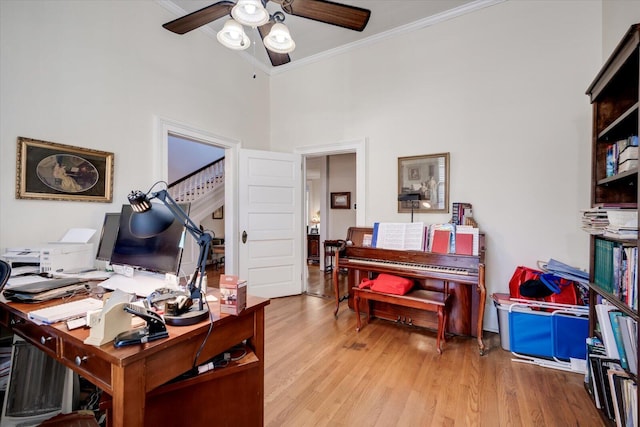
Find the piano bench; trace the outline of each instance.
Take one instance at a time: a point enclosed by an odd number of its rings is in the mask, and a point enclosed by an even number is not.
[[[362,289],[358,287],[353,287],[354,299],[354,305],[357,321],[356,332],[361,331],[360,304],[360,300],[366,301],[366,315],[367,323],[370,319],[370,301],[376,301],[434,312],[437,313],[438,319],[437,335],[436,344],[438,353],[442,354],[441,340],[446,341],[445,330],[450,304],[451,295],[447,293],[418,289],[414,290],[404,295],[400,295],[377,292],[369,289]]]

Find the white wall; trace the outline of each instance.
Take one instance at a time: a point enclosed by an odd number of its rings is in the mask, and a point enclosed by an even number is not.
[[[329,208],[327,213],[328,225],[326,238],[330,240],[345,239],[347,235],[348,228],[356,225],[356,213],[354,207],[355,201],[357,200],[355,168],[356,157],[353,153],[328,156],[328,198],[332,192],[350,192],[350,205],[349,209],[330,209],[331,203],[330,199],[326,202]]]
[[[377,221],[407,221],[406,214],[397,214],[397,157],[446,152],[451,152],[451,201],[472,202],[475,216],[486,236],[487,285],[489,293],[508,291],[508,281],[517,264],[535,266],[537,260],[557,259],[579,267],[588,268],[588,235],[580,230],[579,209],[589,206],[591,109],[585,91],[601,64],[601,6],[597,1],[509,1],[452,20],[273,77],[270,90],[281,95],[271,98],[271,111],[289,110],[288,121],[272,121],[272,149],[285,152],[295,147],[330,143],[367,137],[367,218],[365,226]],[[448,221],[451,215],[421,214],[414,220],[429,223]],[[486,327],[497,329],[495,309],[488,303]]]
[[[607,59],[620,41],[631,25],[640,23],[640,1],[636,0],[603,0],[602,5],[603,45],[603,61]]]
[[[269,115],[262,106],[267,105],[269,96],[268,77],[260,73],[253,79],[254,68],[232,51],[223,47],[198,30],[179,37],[160,26],[176,17],[153,1],[91,1],[1,0],[0,7],[0,189],[0,247],[31,245],[57,239],[70,227],[99,227],[105,211],[119,211],[131,189],[147,190],[157,179],[166,179],[159,167],[160,154],[155,119],[161,117],[237,141],[250,148],[263,149],[268,147]],[[18,136],[113,152],[115,156],[113,203],[17,200],[14,195],[16,142]]]

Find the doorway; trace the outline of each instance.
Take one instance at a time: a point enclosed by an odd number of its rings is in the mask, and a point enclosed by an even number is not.
[[[304,278],[303,290],[306,294],[327,297],[333,296],[332,276],[327,269],[324,257],[324,240],[345,239],[348,227],[365,224],[366,213],[365,172],[365,139],[312,147],[295,150],[303,156],[303,164],[305,188],[305,219],[302,232],[308,245],[303,252]],[[319,217],[318,233],[319,259],[318,264],[308,262],[309,248],[308,238],[309,230],[315,228],[314,217]],[[345,192],[348,184],[350,192],[350,210],[331,210],[330,205],[330,192]],[[319,200],[308,200],[316,196]],[[345,167],[345,160],[351,166]],[[333,162],[333,172],[337,172],[334,177],[332,171]]]
[[[189,141],[193,144],[198,144],[208,149],[220,150],[225,158],[224,181],[224,224],[222,228],[224,236],[232,236],[237,234],[237,222],[236,218],[237,204],[234,186],[237,181],[236,170],[234,166],[238,156],[239,142],[198,129],[185,124],[157,117],[156,121],[159,152],[157,175],[166,182],[170,182],[169,163],[175,159],[175,153],[170,153],[170,139],[174,138]],[[192,272],[195,268],[199,249],[194,239],[186,238],[181,271]],[[225,271],[232,273],[236,270],[237,263],[234,239],[227,239],[225,243]]]

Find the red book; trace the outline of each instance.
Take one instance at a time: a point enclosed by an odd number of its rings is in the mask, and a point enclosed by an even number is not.
[[[455,243],[456,254],[469,255],[473,255],[473,234],[465,233],[456,233],[456,245]]]
[[[445,254],[449,253],[449,244],[451,232],[450,230],[434,230],[432,247],[431,251],[435,253],[440,253]]]

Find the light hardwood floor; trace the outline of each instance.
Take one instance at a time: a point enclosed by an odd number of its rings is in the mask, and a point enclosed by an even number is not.
[[[265,398],[265,427],[284,426],[598,426],[603,425],[583,386],[583,375],[514,362],[511,354],[501,348],[498,334],[487,333],[488,354],[480,357],[475,339],[453,336],[445,345],[443,355],[438,355],[435,348],[435,334],[431,331],[375,319],[359,333],[355,333],[355,313],[342,301],[337,320],[333,315],[334,303],[330,298],[332,291],[326,285],[328,275],[316,271],[311,276],[309,290],[325,297],[306,295],[272,299],[266,311]]]

